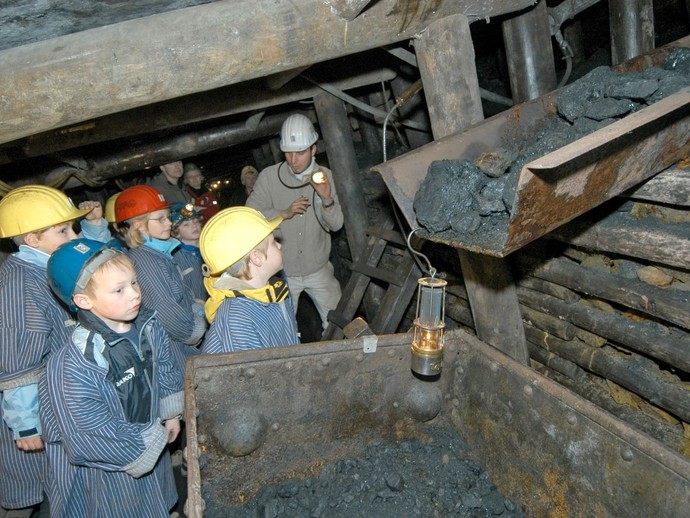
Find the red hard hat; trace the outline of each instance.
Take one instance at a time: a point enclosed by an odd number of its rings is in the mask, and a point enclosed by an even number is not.
[[[144,185],[138,185],[125,189],[118,197],[115,203],[115,213],[117,224],[139,216],[159,210],[169,208],[169,204],[158,190],[152,187]]]

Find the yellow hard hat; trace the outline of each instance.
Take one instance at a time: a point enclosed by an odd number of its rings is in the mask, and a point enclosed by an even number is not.
[[[18,236],[81,218],[91,210],[79,210],[68,196],[57,189],[40,185],[27,185],[12,190],[0,200],[0,238],[5,238]]]
[[[109,197],[106,203],[104,212],[104,216],[107,222],[112,224],[116,222],[115,209],[115,203],[117,199],[121,193],[119,192]]]
[[[261,213],[251,207],[239,206],[222,210],[209,219],[204,226],[200,236],[199,245],[202,255],[211,275],[217,275],[240,260],[266,238],[283,221],[280,216],[267,221]]]

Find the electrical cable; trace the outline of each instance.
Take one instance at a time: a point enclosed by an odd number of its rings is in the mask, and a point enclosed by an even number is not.
[[[280,176],[280,172],[283,165],[286,164],[286,161],[282,161],[279,165],[277,171],[277,175],[279,180],[282,185],[288,189],[293,190],[299,189],[303,187],[308,184],[302,184],[295,186],[291,186],[286,184]],[[312,195],[312,202],[311,204],[314,211],[314,215],[317,222],[324,232],[331,233],[323,224],[319,217],[315,208],[316,195],[317,195],[315,190],[313,190]]]

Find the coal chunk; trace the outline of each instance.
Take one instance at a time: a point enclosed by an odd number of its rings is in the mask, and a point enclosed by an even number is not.
[[[478,192],[486,182],[486,176],[469,160],[444,160],[431,162],[426,178],[415,196],[413,205],[419,224],[430,232],[439,232],[449,229],[451,225],[451,221],[471,209],[474,198],[473,193]]]

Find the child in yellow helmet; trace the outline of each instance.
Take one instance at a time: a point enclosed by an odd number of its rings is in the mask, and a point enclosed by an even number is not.
[[[206,223],[200,237],[200,247],[209,275],[204,281],[210,296],[205,305],[207,319],[211,324],[202,346],[202,353],[219,353],[295,344],[299,343],[293,307],[287,284],[283,278],[276,276],[283,266],[281,246],[274,238],[273,231],[283,220],[279,217],[268,221],[257,211],[248,207],[234,207],[220,211]]]
[[[50,291],[47,283],[46,264],[52,253],[61,245],[77,237],[72,228],[73,221],[86,217],[82,222],[82,232],[95,239],[107,240],[109,233],[103,235],[102,211],[99,202],[83,202],[78,209],[65,194],[56,189],[40,185],[28,185],[10,191],[0,202],[0,238],[11,238],[19,248],[18,252],[11,254],[0,267],[0,391],[3,421],[0,426],[0,506],[6,509],[18,509],[32,506],[42,501],[46,483],[42,435],[38,397],[38,382],[42,375],[47,357],[63,345],[69,338],[74,322],[66,308],[58,303]]]

